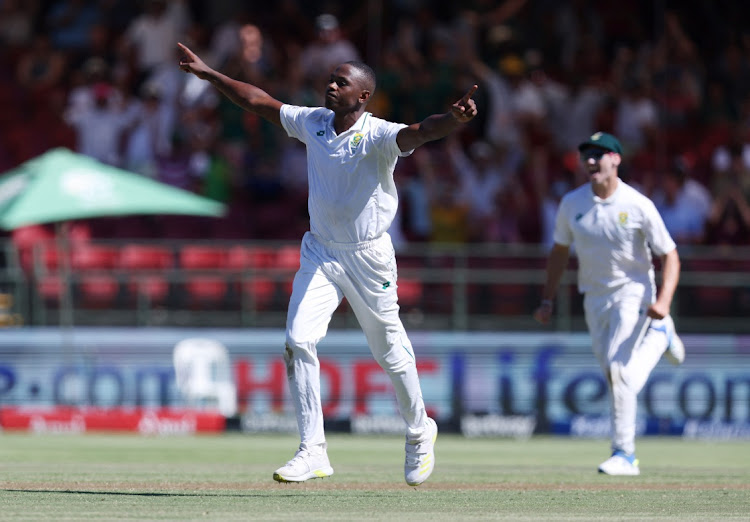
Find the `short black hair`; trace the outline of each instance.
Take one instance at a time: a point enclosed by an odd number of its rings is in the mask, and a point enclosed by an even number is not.
[[[363,78],[365,83],[365,87],[370,91],[370,97],[374,94],[376,87],[376,75],[374,71],[370,66],[363,62],[355,60],[345,62],[345,64],[355,69],[361,74]]]

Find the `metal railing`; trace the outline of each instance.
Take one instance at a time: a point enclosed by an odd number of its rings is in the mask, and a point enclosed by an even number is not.
[[[293,255],[300,243],[258,242],[134,241],[122,242],[100,241],[69,245],[69,256],[49,253],[60,246],[55,243],[39,243],[28,252],[19,252],[9,240],[2,243],[3,263],[0,267],[0,295],[10,296],[0,300],[0,319],[5,318],[5,326],[26,325],[237,327],[283,327],[296,264],[273,258],[284,249],[291,249]],[[440,245],[419,244],[398,250],[400,306],[406,328],[445,330],[528,330],[541,328],[530,318],[544,284],[547,249],[539,245]],[[680,247],[683,270],[672,310],[682,331],[698,333],[750,333],[750,248]],[[75,261],[79,249],[107,247],[118,255],[131,244],[157,246],[169,252],[170,263],[158,268],[127,268],[116,259],[108,266],[78,266]],[[576,261],[574,257],[561,282],[554,322],[545,329],[565,331],[585,331],[581,297],[576,290]],[[213,267],[189,268],[182,263],[181,252],[187,247],[204,246],[227,252],[237,248],[265,252],[268,257],[264,263],[240,265],[218,263]],[[356,319],[345,301],[334,315],[331,328],[358,328]],[[152,291],[160,284],[161,293]]]

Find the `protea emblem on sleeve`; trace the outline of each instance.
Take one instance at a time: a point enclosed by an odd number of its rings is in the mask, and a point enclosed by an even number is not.
[[[619,223],[621,226],[625,226],[627,224],[628,220],[628,213],[626,212],[620,212],[618,215],[618,219]]]
[[[353,137],[351,138],[350,143],[350,148],[352,149],[356,149],[360,144],[363,138],[363,134],[361,133],[355,133]]]

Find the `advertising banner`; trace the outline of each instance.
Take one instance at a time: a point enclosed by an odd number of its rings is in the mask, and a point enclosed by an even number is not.
[[[226,347],[237,397],[237,417],[226,425],[249,431],[295,431],[296,426],[288,392],[283,358],[284,332],[280,330],[206,329],[155,329],[79,328],[72,330],[27,328],[0,331],[0,427],[8,429],[9,412],[45,408],[87,411],[151,412],[194,409],[177,385],[172,353],[178,342],[193,338],[213,340]],[[459,431],[468,436],[502,436],[525,437],[537,432],[598,437],[609,434],[607,387],[585,333],[538,334],[509,332],[409,332],[417,358],[424,399],[430,414],[441,423],[441,429]],[[639,433],[728,438],[750,437],[750,336],[716,335],[685,335],[687,361],[677,368],[661,360],[639,397]],[[372,359],[363,334],[358,331],[331,331],[319,345],[324,412],[329,428],[363,432],[404,432],[388,377]],[[210,405],[200,409],[210,413]]]

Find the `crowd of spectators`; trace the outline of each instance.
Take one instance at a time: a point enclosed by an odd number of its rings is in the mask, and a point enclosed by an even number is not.
[[[281,130],[231,104],[207,83],[179,71],[177,41],[184,42],[214,67],[235,78],[256,84],[283,102],[321,106],[325,84],[333,65],[360,58],[375,67],[379,84],[368,110],[391,121],[413,123],[432,113],[443,112],[474,82],[480,115],[459,134],[426,147],[398,163],[396,174],[402,209],[391,231],[395,242],[490,242],[551,244],[551,225],[558,200],[565,192],[584,181],[575,146],[597,130],[615,133],[624,145],[623,178],[654,199],[677,243],[750,245],[750,28],[742,2],[599,2],[591,0],[469,0],[465,1],[389,0],[364,2],[281,0],[269,4],[231,0],[0,0],[0,173],[56,146],[65,146],[102,161],[225,202],[230,210],[226,218],[197,220],[137,218],[89,221],[94,237],[156,237],[208,239],[299,239],[307,226],[305,149]]]

